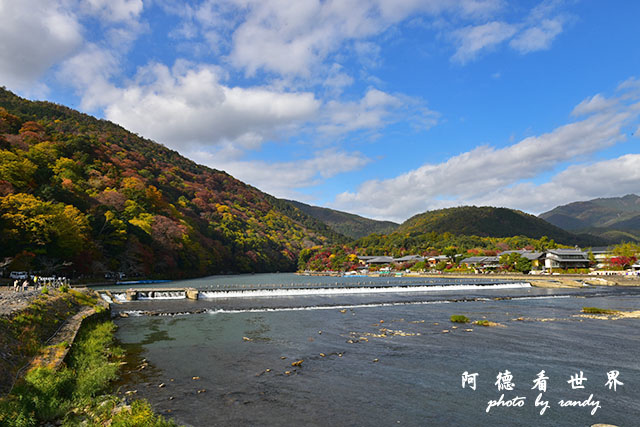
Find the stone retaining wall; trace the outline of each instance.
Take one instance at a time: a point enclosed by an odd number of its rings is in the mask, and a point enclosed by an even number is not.
[[[85,306],[78,312],[67,318],[58,330],[51,336],[33,359],[17,373],[16,380],[18,380],[31,370],[41,367],[47,367],[56,370],[60,368],[68,354],[75,339],[80,329],[85,321],[94,317],[104,315],[108,317],[110,314],[110,307],[106,302],[99,300],[97,304],[105,310],[96,310],[95,308]]]

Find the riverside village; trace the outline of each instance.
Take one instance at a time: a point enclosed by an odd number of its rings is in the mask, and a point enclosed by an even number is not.
[[[536,275],[583,274],[603,276],[640,276],[640,263],[635,256],[628,256],[614,254],[614,247],[594,247],[584,250],[577,248],[560,248],[538,251],[525,249],[496,252],[495,255],[467,256],[463,254],[423,256],[417,255],[408,255],[400,257],[380,256],[357,256],[358,265],[350,271],[344,272],[331,271],[315,272],[305,271],[300,274],[319,274],[353,276],[413,275],[451,273],[496,274],[514,272]]]

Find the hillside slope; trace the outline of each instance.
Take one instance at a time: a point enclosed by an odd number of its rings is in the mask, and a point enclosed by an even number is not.
[[[586,201],[576,202],[554,208],[550,211],[540,214],[539,217],[557,226],[569,231],[586,232],[614,239],[619,241],[626,240],[640,240],[640,197],[634,194],[630,194],[622,197],[602,198]]]
[[[357,239],[373,233],[382,234],[387,234],[392,232],[400,225],[390,221],[379,221],[344,212],[322,207],[313,206],[295,201],[288,201],[302,211],[326,224],[336,232],[353,239]]]
[[[108,271],[122,271],[133,276],[188,277],[225,272],[290,271],[295,269],[298,252],[305,247],[347,240],[319,221],[286,202],[275,198],[239,181],[228,174],[199,165],[154,142],[140,137],[108,121],[100,120],[56,104],[26,100],[0,88],[0,256],[10,270],[37,270],[70,274],[98,275]]]
[[[396,232],[408,234],[441,233],[449,232],[455,235],[472,235],[484,237],[500,237],[523,236],[538,239],[545,236],[558,242],[569,245],[597,245],[606,243],[603,239],[587,235],[577,235],[561,229],[535,216],[515,210],[504,208],[466,206],[430,211],[416,215],[400,225]]]

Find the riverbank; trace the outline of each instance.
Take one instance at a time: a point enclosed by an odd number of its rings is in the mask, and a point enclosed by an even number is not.
[[[176,425],[154,414],[147,403],[142,401],[130,402],[108,393],[112,383],[119,375],[123,351],[114,344],[115,325],[109,319],[108,306],[87,289],[82,292],[66,289],[62,291],[49,290],[36,296],[22,294],[22,298],[30,301],[26,306],[1,316],[0,345],[2,356],[0,367],[1,393],[10,393],[0,398],[0,426],[29,426],[53,422],[57,425],[139,425],[163,427]]]
[[[30,362],[43,348],[47,346],[67,320],[85,308],[95,308],[98,303],[97,299],[89,297],[86,293],[68,290],[61,291],[49,289],[45,290],[15,293],[9,292],[3,294],[2,314],[0,318],[0,347],[2,351],[2,358],[0,362],[0,394],[7,393],[14,383]]]

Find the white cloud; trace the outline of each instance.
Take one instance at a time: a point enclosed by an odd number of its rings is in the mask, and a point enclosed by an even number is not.
[[[485,24],[474,26],[468,26],[454,32],[453,36],[459,45],[455,53],[451,59],[455,62],[463,64],[476,58],[480,52],[491,49],[513,36],[516,32],[516,26],[502,22],[494,21]]]
[[[261,141],[276,132],[306,121],[316,113],[320,104],[312,93],[304,92],[299,93],[278,91],[265,87],[240,88],[226,86],[219,81],[220,69],[212,66],[190,64],[178,61],[172,69],[160,64],[152,64],[140,70],[134,82],[118,91],[118,98],[109,100],[105,108],[106,117],[132,130],[177,149],[182,149],[192,144],[216,145],[224,141],[254,141],[250,144],[255,148],[257,139]]]
[[[130,50],[133,44],[143,32],[148,29],[148,25],[140,20],[143,9],[143,0],[80,0],[79,9],[87,16],[93,16],[99,21],[101,26],[104,31],[104,39],[103,43],[111,47],[112,51],[116,54],[122,56]]]
[[[0,0],[0,85],[5,85],[11,88],[21,89],[29,91],[42,75],[50,68],[74,52],[83,43],[82,28],[77,18],[70,10],[65,8],[63,1],[45,0]]]
[[[385,0],[376,0],[377,6],[380,10],[380,14],[386,21],[397,22],[404,19],[411,14],[420,13],[437,16],[448,12],[468,19],[479,18],[485,18],[502,9],[504,5],[503,0],[397,0],[393,1]]]
[[[143,10],[143,0],[85,0],[80,3],[81,8],[87,13],[96,15],[102,20],[114,22],[128,22],[136,20]]]
[[[614,99],[608,99],[604,97],[600,94],[597,94],[592,97],[587,98],[575,107],[571,114],[573,116],[580,116],[587,115],[611,109],[618,101]]]
[[[633,77],[631,77],[618,85],[617,91],[623,93],[619,96],[624,99],[629,99],[635,97],[640,97],[640,79]]]
[[[360,7],[347,1],[322,3],[314,0],[304,0],[293,2],[273,0],[265,1],[249,2],[249,13],[233,34],[233,48],[229,56],[231,61],[235,66],[245,69],[248,75],[254,75],[259,69],[284,75],[301,75],[307,77],[311,76],[311,69],[325,59],[329,53],[338,48],[344,39],[358,37],[364,37],[380,31],[376,22],[369,19],[366,14],[371,8]]]
[[[58,79],[66,85],[74,87],[82,93],[82,108],[91,111],[108,103],[116,101],[120,95],[109,81],[113,74],[117,72],[119,64],[118,60],[110,51],[102,49],[94,44],[88,44],[79,52],[62,63],[57,73]]]
[[[251,77],[259,71],[277,74],[281,76],[309,78],[318,72],[325,60],[352,42],[358,52],[368,52],[363,57],[366,66],[376,65],[378,46],[369,38],[382,34],[391,27],[411,17],[423,15],[436,18],[446,15],[468,19],[485,18],[503,8],[504,2],[500,0],[400,0],[395,1],[379,0],[364,2],[353,0],[334,1],[300,0],[293,2],[286,0],[232,0],[222,1],[207,0],[195,7],[188,7],[186,11],[165,4],[165,9],[182,16],[187,22],[199,25],[202,34],[209,40],[214,51],[220,51],[222,43],[231,63]],[[193,34],[182,29],[173,34],[184,34],[193,39]],[[227,47],[225,41],[231,39],[231,44]]]
[[[450,60],[463,64],[476,59],[480,54],[496,48],[501,44],[509,41],[509,46],[520,53],[525,54],[536,51],[549,49],[555,38],[563,31],[567,16],[555,14],[561,2],[555,1],[543,1],[538,6],[534,7],[524,19],[510,23],[493,20],[479,25],[473,24],[450,32],[449,36],[457,46],[457,50]]]
[[[321,132],[328,135],[338,135],[360,130],[378,130],[390,123],[400,120],[397,114],[402,113],[402,120],[413,124],[424,129],[434,126],[437,121],[439,114],[421,105],[419,101],[400,95],[392,95],[374,88],[370,88],[362,99],[350,102],[332,101],[328,102],[324,111],[324,115],[317,128]]]
[[[360,41],[354,42],[354,49],[357,55],[360,62],[364,65],[369,68],[374,68],[379,66],[381,61],[381,56],[380,54],[381,50],[380,46],[374,43],[370,42]]]
[[[390,108],[397,108],[403,104],[398,98],[376,89],[370,89],[360,101],[349,102],[331,101],[327,104],[326,115],[326,123],[319,126],[319,130],[324,133],[331,134],[340,134],[362,129],[374,129],[382,127]]]
[[[601,109],[585,119],[559,127],[549,133],[525,139],[513,145],[499,149],[488,146],[481,146],[471,151],[457,155],[440,164],[427,164],[392,179],[368,181],[359,186],[356,192],[344,192],[337,197],[333,206],[373,217],[401,221],[416,213],[432,208],[470,203],[481,199],[481,195],[491,195],[485,199],[493,204],[502,199],[495,197],[521,181],[534,178],[542,172],[551,171],[557,166],[569,161],[578,161],[596,152],[626,139],[625,127],[638,120],[638,104],[625,104],[611,103],[609,109]],[[527,198],[527,193],[520,193],[520,197]]]
[[[522,183],[508,188],[482,195],[469,202],[482,205],[488,204],[511,207],[538,214],[552,209],[557,206],[581,200],[588,200],[600,197],[614,197],[638,192],[640,180],[640,154],[628,154],[614,159],[592,163],[573,165],[553,177],[549,182],[537,185],[530,183]]]
[[[283,141],[295,133],[311,132],[315,137],[325,135],[333,138],[358,131],[375,132],[394,122],[402,120],[422,129],[429,128],[437,122],[438,114],[426,107],[422,101],[399,94],[389,94],[374,88],[369,88],[361,99],[353,101],[329,101],[324,103],[311,92],[289,91],[277,86],[251,87],[246,88],[224,85],[226,74],[222,68],[211,65],[199,65],[178,59],[172,68],[154,62],[139,69],[135,77],[124,86],[118,87],[110,81],[118,66],[118,59],[109,51],[90,44],[86,49],[65,62],[59,74],[60,79],[66,79],[82,93],[82,107],[87,110],[103,108],[105,117],[133,131],[160,142],[180,151],[193,149],[192,145],[209,146],[221,146],[227,143],[235,143],[243,149],[258,149],[266,139]],[[341,72],[341,67],[336,66],[333,73],[334,85],[338,88],[349,81],[350,77]]]
[[[225,147],[224,152],[213,153],[202,151],[192,153],[190,157],[202,163],[214,168],[225,171],[244,182],[251,184],[272,195],[282,198],[293,198],[299,200],[308,198],[298,190],[309,188],[319,184],[324,180],[346,172],[357,170],[369,163],[370,159],[358,152],[347,152],[342,150],[332,149],[316,152],[309,158],[283,162],[245,161],[240,159],[242,153],[230,145]]]
[[[343,51],[351,49],[360,54],[363,65],[371,67],[380,63],[380,48],[374,38],[407,19],[424,17],[458,23],[490,19],[506,6],[503,0],[376,0],[364,3],[353,0],[338,1],[304,0],[293,2],[286,0],[206,0],[188,3],[165,0],[154,0],[148,4],[141,0],[0,0],[0,83],[15,87],[31,87],[47,71],[79,50],[86,50],[89,43],[111,50],[111,55],[122,59],[141,33],[151,28],[142,21],[145,6],[159,7],[168,13],[177,15],[181,20],[169,33],[176,41],[177,49],[187,49],[196,55],[216,55],[226,66],[231,65],[252,77],[258,72],[270,73],[287,80],[290,88],[293,81],[307,88],[324,81],[329,91],[335,95],[353,80],[346,73],[332,74],[336,58]],[[513,25],[494,21],[479,25],[471,25],[455,32],[459,44],[454,60],[463,63],[510,37]],[[531,33],[542,32],[549,39],[544,44],[553,38],[555,19],[545,19],[540,11],[540,23],[526,31]],[[100,31],[90,28],[88,17],[99,21]],[[84,41],[83,36],[90,33],[93,37]],[[523,34],[520,39],[531,39]]]
[[[344,88],[349,86],[353,83],[354,79],[344,71],[343,72],[343,68],[340,64],[334,63],[331,67],[327,77],[324,82],[324,86],[332,90],[334,94],[339,94]]]
[[[88,51],[96,52],[96,44],[109,44],[114,47],[114,51],[125,52],[145,27],[138,20],[143,9],[143,0],[22,0],[18,1],[0,0],[0,80],[0,84],[31,93],[34,87],[39,88],[41,93],[45,88],[39,81],[46,72],[67,61],[80,65],[84,69],[91,68],[91,64],[79,64],[79,58],[88,58]],[[95,17],[101,24],[104,39],[90,43],[85,38],[87,31],[83,24],[88,17]],[[64,74],[59,74],[65,82]],[[89,74],[81,78],[90,78]]]
[[[535,51],[548,49],[551,45],[552,41],[563,31],[563,25],[561,19],[543,19],[538,25],[528,28],[510,41],[510,46],[521,53],[527,53]]]

